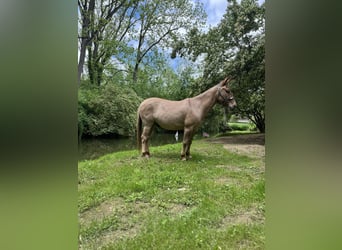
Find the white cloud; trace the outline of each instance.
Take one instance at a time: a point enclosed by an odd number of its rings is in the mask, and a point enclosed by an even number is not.
[[[227,0],[202,0],[203,4],[204,4],[204,8],[208,16],[207,19],[207,25],[210,26],[216,26],[220,21],[224,14],[226,10],[227,4]]]

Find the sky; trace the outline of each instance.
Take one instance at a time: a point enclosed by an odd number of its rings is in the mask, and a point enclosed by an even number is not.
[[[225,12],[227,5],[227,0],[201,0],[204,6],[204,8],[208,16],[207,17],[207,25],[209,26],[213,26],[217,25],[223,16]]]
[[[198,0],[203,3],[204,7],[205,10],[208,16],[207,19],[207,25],[210,26],[216,26],[220,21],[224,14],[226,10],[227,4],[227,0]],[[259,4],[261,4],[266,0],[258,0]]]

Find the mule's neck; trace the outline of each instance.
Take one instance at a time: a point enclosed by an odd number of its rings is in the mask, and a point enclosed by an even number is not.
[[[216,97],[218,85],[215,85],[215,86],[202,93],[199,95],[192,98],[191,97],[191,102],[194,104],[200,109],[202,118],[204,118],[208,112],[212,109],[216,102]]]

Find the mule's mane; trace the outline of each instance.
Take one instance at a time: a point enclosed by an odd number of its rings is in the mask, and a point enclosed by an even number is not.
[[[208,93],[211,93],[213,91],[217,91],[217,90],[220,86],[222,82],[220,82],[220,83],[214,86],[199,94],[197,96],[191,97],[191,99],[204,96],[208,95]]]

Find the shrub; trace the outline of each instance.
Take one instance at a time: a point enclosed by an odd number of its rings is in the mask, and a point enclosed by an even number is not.
[[[246,131],[250,130],[250,124],[246,123],[229,123],[229,125],[232,130],[239,131]]]
[[[254,123],[250,123],[249,126],[249,130],[252,131],[257,131],[258,130],[255,124]]]
[[[130,89],[112,84],[108,84],[100,87],[87,88],[87,87],[79,89],[79,97],[78,102],[79,106],[78,115],[78,122],[79,134],[95,136],[106,135],[114,135],[131,136],[135,134],[136,112],[141,100],[136,94],[135,92]]]

